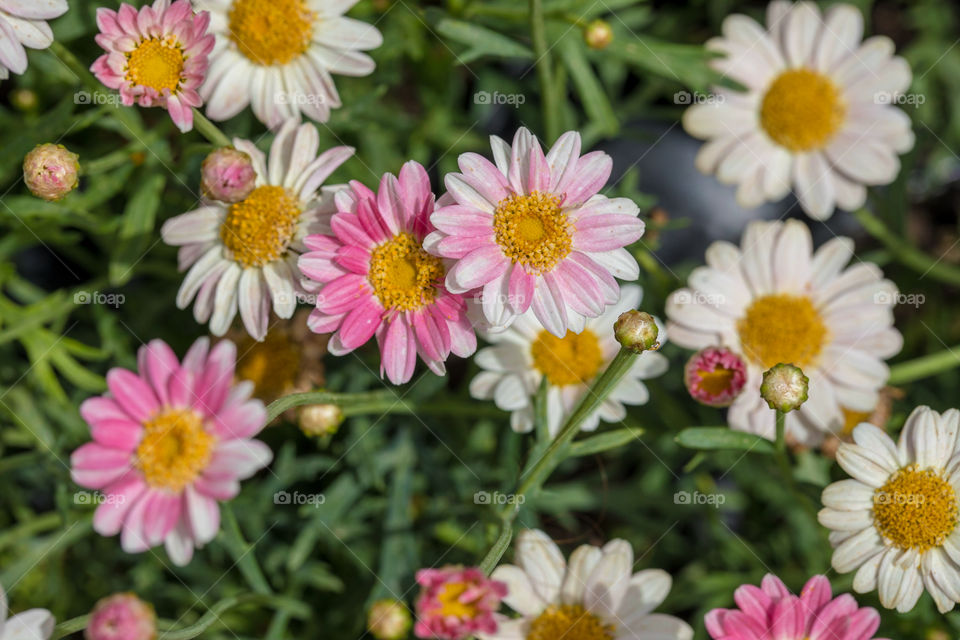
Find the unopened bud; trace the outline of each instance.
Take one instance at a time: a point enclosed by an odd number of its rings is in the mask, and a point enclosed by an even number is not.
[[[402,602],[390,599],[384,599],[374,603],[369,611],[367,626],[370,633],[378,640],[401,640],[407,637],[412,623],[410,612]]]
[[[584,29],[584,39],[586,43],[591,49],[600,50],[604,49],[610,45],[614,36],[613,31],[609,23],[601,19],[596,19],[588,24]]]
[[[634,310],[630,310],[620,315],[614,325],[615,336],[621,346],[636,353],[659,348],[658,336],[659,330],[655,320],[649,313]]]
[[[691,396],[700,403],[715,407],[728,407],[737,398],[745,386],[747,378],[747,370],[744,361],[735,353],[728,349],[720,347],[708,347],[693,355],[684,369],[684,382]]]
[[[11,104],[20,111],[27,112],[34,110],[39,104],[37,94],[32,90],[24,88],[21,88],[11,91],[10,96]]]
[[[154,640],[157,634],[155,613],[152,606],[144,602],[132,593],[118,593],[99,601],[90,615],[89,622],[84,634],[86,640]]]
[[[761,396],[771,408],[785,413],[799,408],[808,398],[808,390],[809,380],[800,368],[791,364],[781,363],[764,372],[760,389]]]
[[[226,147],[215,150],[206,157],[202,165],[201,174],[201,188],[204,195],[209,198],[227,203],[237,203],[248,197],[255,187],[256,173],[249,155],[231,147]]]
[[[23,162],[24,180],[27,187],[33,195],[48,201],[56,201],[61,199],[78,186],[79,163],[77,154],[71,152],[62,145],[49,143],[39,145],[27,154]]]
[[[344,416],[340,407],[335,404],[317,404],[305,406],[301,409],[299,416],[299,425],[302,431],[309,436],[318,436],[331,435],[335,433],[344,420]]]

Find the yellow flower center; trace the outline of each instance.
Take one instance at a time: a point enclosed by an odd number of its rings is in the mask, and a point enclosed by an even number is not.
[[[461,582],[450,582],[443,586],[437,596],[438,601],[442,604],[438,613],[443,616],[450,616],[461,618],[471,619],[477,616],[478,612],[477,606],[473,603],[463,603],[458,600],[470,587],[469,583]]]
[[[881,487],[875,490],[873,502],[873,516],[877,531],[899,549],[918,549],[921,553],[941,545],[957,526],[958,514],[957,498],[951,485],[932,469],[920,469],[914,464],[900,470]]]
[[[801,368],[814,364],[827,340],[827,330],[819,313],[808,297],[785,294],[772,294],[755,299],[737,324],[743,354],[766,370],[779,363],[792,364]]]
[[[436,296],[438,282],[444,277],[444,268],[440,259],[427,253],[419,242],[410,233],[402,232],[378,246],[372,252],[370,269],[368,279],[383,307],[400,311],[415,310],[432,303]]]
[[[266,402],[270,402],[293,389],[300,370],[301,358],[301,346],[291,338],[288,332],[281,330],[269,331],[262,343],[247,337],[238,345],[237,379],[253,381],[254,385],[254,396]]]
[[[263,66],[282,65],[305,53],[310,46],[317,15],[307,7],[305,0],[234,0],[228,14],[230,37],[244,56],[254,63]]]
[[[760,125],[775,142],[791,151],[798,152],[808,151],[824,147],[841,126],[845,117],[846,107],[840,91],[829,78],[819,73],[805,69],[791,69],[780,74],[773,82],[764,96],[760,109]]]
[[[245,267],[261,267],[281,257],[293,239],[301,212],[298,201],[283,188],[278,186],[262,186],[256,188],[246,199],[231,206],[220,230],[220,238],[232,255],[232,259]]]
[[[700,378],[699,385],[700,389],[709,394],[715,396],[723,393],[730,388],[733,378],[736,372],[733,370],[721,367],[717,367],[712,371],[707,372],[703,371],[699,372]]]
[[[606,623],[594,614],[587,612],[582,605],[552,605],[547,608],[535,619],[531,623],[525,640],[613,640],[615,636],[615,626]]]
[[[524,266],[528,272],[537,273],[548,272],[571,251],[572,239],[571,230],[566,215],[559,206],[561,196],[534,191],[528,195],[512,194],[498,203],[494,215],[494,228],[496,241],[506,256]]]
[[[841,407],[844,420],[844,424],[840,433],[845,436],[851,436],[854,429],[860,424],[864,422],[869,422],[873,412],[871,411],[863,412]]]
[[[126,79],[131,83],[151,88],[162,94],[166,88],[175,94],[179,85],[184,65],[185,58],[183,52],[176,42],[165,41],[155,38],[151,38],[141,42],[133,51],[127,54],[127,66]]]
[[[216,437],[206,431],[202,417],[192,409],[165,409],[161,410],[143,424],[144,434],[136,452],[136,467],[141,470],[147,483],[152,487],[178,492],[193,482],[210,461]]]
[[[549,383],[555,386],[563,386],[587,383],[595,377],[603,364],[603,355],[599,339],[595,333],[585,328],[579,335],[568,331],[563,338],[559,338],[545,330],[541,330],[530,348],[534,367],[546,377]]]

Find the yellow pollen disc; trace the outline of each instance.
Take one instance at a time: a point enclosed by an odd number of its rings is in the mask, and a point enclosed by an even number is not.
[[[787,294],[772,294],[755,299],[737,324],[743,354],[766,370],[779,363],[787,363],[803,368],[815,363],[827,340],[827,330],[819,313],[809,298]]]
[[[588,383],[596,376],[603,363],[603,355],[599,339],[593,331],[585,329],[579,334],[568,331],[564,338],[559,338],[545,330],[541,330],[530,348],[534,367],[546,377],[549,383],[555,386],[563,386]]]
[[[531,273],[549,272],[556,264],[570,253],[572,245],[571,231],[566,215],[560,207],[561,196],[535,191],[528,195],[512,194],[498,203],[494,215],[495,239],[506,257],[522,265]]]
[[[760,123],[764,130],[775,142],[791,151],[800,152],[823,148],[842,125],[845,115],[846,107],[839,90],[830,79],[819,73],[805,69],[792,69],[782,73],[774,80],[764,96],[760,109]]]
[[[841,431],[842,435],[846,436],[850,436],[855,428],[860,424],[864,422],[869,422],[873,413],[872,411],[864,412],[856,411],[845,407],[841,407],[844,420],[844,424]]]
[[[257,188],[244,200],[232,205],[220,229],[220,239],[232,255],[232,259],[245,267],[261,267],[281,257],[288,247],[294,236],[301,211],[297,200],[279,186],[262,186]]]
[[[244,56],[254,63],[263,66],[282,65],[305,53],[310,46],[317,15],[307,7],[305,0],[234,0],[228,14],[230,37]]]
[[[444,269],[440,259],[427,253],[419,242],[410,233],[402,232],[375,248],[372,253],[368,279],[383,307],[387,309],[402,311],[415,310],[432,303],[436,296],[438,282],[444,277]]]
[[[151,88],[162,94],[165,89],[169,89],[174,94],[179,86],[185,60],[183,52],[178,45],[163,41],[156,38],[152,38],[143,41],[131,52],[127,54],[127,64],[126,79],[134,84]]]
[[[160,409],[160,411],[143,424],[144,434],[136,451],[136,465],[142,472],[147,483],[152,487],[177,492],[193,482],[209,462],[216,438],[206,431],[202,417],[191,409]]]
[[[463,593],[467,591],[470,585],[463,582],[452,582],[444,585],[436,597],[441,604],[439,611],[439,615],[471,619],[477,616],[478,610],[475,604],[471,603],[463,603],[458,600]]]
[[[700,371],[700,379],[699,386],[702,390],[711,395],[718,395],[730,388],[735,372],[734,370],[724,368],[720,367],[716,367],[713,371],[707,372]]]
[[[238,346],[238,359],[236,373],[237,379],[253,381],[254,385],[254,396],[266,402],[270,402],[290,391],[294,386],[300,370],[301,358],[301,347],[284,331],[269,331],[262,343],[246,337]]]
[[[525,640],[613,640],[615,636],[615,626],[606,623],[597,616],[586,611],[582,605],[552,605],[547,608],[535,619],[531,623]]]
[[[957,498],[951,485],[932,469],[920,469],[914,464],[897,471],[882,487],[874,490],[873,515],[876,528],[884,538],[900,549],[915,549],[922,553],[932,548],[941,546],[945,540],[956,528],[958,516]]]

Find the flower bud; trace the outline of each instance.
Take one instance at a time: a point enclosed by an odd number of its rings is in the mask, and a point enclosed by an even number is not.
[[[152,606],[144,602],[132,593],[117,593],[99,601],[90,615],[88,625],[84,633],[86,640],[154,640],[157,634],[155,613]]]
[[[507,593],[506,583],[488,578],[479,568],[471,567],[448,566],[440,568],[423,569],[417,572],[416,579],[423,589],[416,603],[417,620],[413,632],[420,638],[445,638],[449,640],[460,640],[480,634],[492,635],[497,632],[498,624],[495,615]]]
[[[335,404],[317,404],[305,406],[301,409],[299,416],[299,426],[304,433],[309,436],[318,436],[331,435],[335,433],[344,420],[344,416],[340,407]]]
[[[778,410],[785,413],[799,408],[808,398],[808,390],[809,380],[800,368],[791,364],[781,363],[764,372],[760,389],[761,395],[771,409]]]
[[[714,407],[729,407],[743,389],[747,379],[746,365],[740,357],[729,349],[718,347],[708,347],[693,355],[684,369],[684,381],[690,395],[700,403]]]
[[[371,635],[378,640],[402,640],[407,637],[412,621],[410,613],[404,604],[396,600],[384,599],[374,603],[368,614],[367,628]]]
[[[49,143],[39,145],[27,154],[23,162],[24,180],[27,187],[33,195],[48,201],[56,201],[61,199],[77,187],[79,170],[78,155],[71,152],[62,145]]]
[[[658,338],[659,332],[655,319],[648,313],[635,310],[631,310],[620,315],[614,325],[615,336],[621,346],[636,353],[640,353],[647,350],[656,350],[659,346]]]
[[[24,88],[19,88],[10,91],[10,100],[12,105],[19,110],[25,112],[33,111],[38,106],[39,102],[37,95],[34,91]]]
[[[201,174],[201,188],[204,195],[209,198],[227,203],[235,203],[243,200],[255,189],[256,174],[250,157],[245,153],[231,147],[226,147],[215,150],[206,157],[202,165]]]
[[[600,50],[604,49],[610,45],[614,36],[613,31],[609,23],[601,19],[596,19],[588,24],[584,29],[583,33],[585,42],[591,49]]]

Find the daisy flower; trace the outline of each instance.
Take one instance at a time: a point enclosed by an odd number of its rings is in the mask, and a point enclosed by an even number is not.
[[[833,597],[830,584],[825,576],[819,575],[809,579],[799,596],[792,595],[781,580],[772,574],[767,574],[759,587],[747,584],[741,586],[733,593],[738,609],[713,609],[704,617],[707,631],[713,640],[755,640],[760,637],[781,640],[871,640],[880,623],[878,611],[870,607],[860,607],[849,593]]]
[[[206,113],[213,120],[227,120],[250,104],[257,118],[272,129],[302,113],[319,122],[327,121],[332,109],[342,105],[331,74],[366,76],[374,70],[375,62],[361,51],[374,49],[382,45],[382,36],[374,26],[343,16],[358,0],[195,0],[195,4],[211,13],[211,30],[218,38],[211,57],[211,69],[200,92],[207,102]]]
[[[457,261],[445,278],[448,290],[461,294],[477,289],[485,320],[498,329],[508,326],[515,316],[531,309],[542,325],[557,337],[582,330],[586,318],[597,317],[620,297],[615,277],[634,281],[640,273],[636,261],[624,247],[640,239],[644,230],[637,205],[627,198],[608,198],[598,193],[611,174],[612,158],[599,150],[580,157],[581,139],[577,132],[564,133],[545,156],[536,138],[525,128],[519,128],[511,145],[496,136],[490,137],[495,165],[476,153],[463,153],[458,160],[461,172],[446,175],[447,196],[430,219],[437,230],[426,239],[427,251]]]
[[[793,188],[802,208],[814,219],[828,219],[836,206],[849,211],[863,206],[867,186],[891,183],[901,169],[898,155],[910,150],[915,142],[909,117],[891,103],[911,84],[911,71],[906,61],[894,55],[894,42],[882,35],[863,40],[863,17],[857,8],[848,4],[833,5],[822,15],[815,3],[776,0],[768,5],[766,29],[745,15],[731,15],[723,22],[723,37],[710,40],[706,48],[724,55],[711,63],[715,69],[746,88],[742,92],[717,87],[715,99],[688,108],[682,121],[689,134],[708,141],[697,154],[696,165],[703,173],[715,173],[722,183],[738,185],[737,201],[746,208],[781,199]]]
[[[615,539],[601,548],[590,545],[582,545],[574,551],[567,563],[557,545],[541,530],[525,530],[518,534],[514,555],[515,565],[501,565],[491,574],[493,579],[506,583],[509,592],[503,601],[521,616],[514,619],[499,615],[499,627],[496,633],[479,635],[487,640],[557,640],[563,638],[582,640],[691,640],[694,632],[688,624],[672,616],[651,612],[665,599],[672,585],[671,576],[662,570],[648,569],[633,574],[633,550],[625,540]]]
[[[472,636],[478,632],[493,633],[498,628],[494,615],[507,591],[505,583],[488,578],[479,568],[450,566],[438,569],[423,569],[417,572],[416,580],[423,587],[416,604],[417,620],[414,630],[417,637],[450,640],[458,640]]]
[[[47,49],[54,41],[53,33],[46,21],[62,16],[68,9],[68,0],[4,0],[0,5],[0,80],[7,79],[11,71],[16,74],[21,74],[26,70],[28,61],[25,47],[33,49]]]
[[[51,613],[44,609],[32,609],[8,618],[8,603],[6,594],[2,586],[0,586],[0,640],[47,640],[52,635],[55,625],[55,620]]]
[[[831,530],[830,541],[834,549],[832,565],[840,574],[857,570],[852,586],[859,594],[877,590],[882,606],[902,612],[910,611],[926,588],[942,614],[951,611],[960,599],[960,531],[958,527],[958,496],[960,492],[960,456],[957,445],[960,428],[960,411],[953,409],[940,414],[923,405],[911,412],[896,444],[882,429],[865,422],[853,430],[853,443],[841,443],[837,452],[837,462],[853,478],[830,484],[822,493],[823,508],[819,514],[819,523]]]
[[[494,344],[479,351],[474,359],[482,370],[470,383],[470,393],[475,399],[493,400],[500,409],[511,412],[511,427],[518,432],[530,432],[534,427],[534,402],[542,380],[547,379],[547,419],[550,436],[556,436],[564,420],[579,403],[598,374],[602,373],[621,348],[614,336],[613,326],[620,313],[639,307],[643,290],[634,284],[621,287],[621,300],[606,309],[602,315],[589,321],[580,333],[569,332],[561,339],[544,329],[531,310],[524,313],[507,329],[501,332],[487,332],[484,337]],[[596,412],[584,421],[582,429],[586,431],[596,430],[601,419],[607,422],[619,422],[626,417],[625,404],[642,405],[649,399],[649,392],[641,380],[658,376],[665,372],[668,366],[668,359],[656,351],[648,351],[636,358],[630,372],[624,376]],[[660,341],[665,342],[667,337],[661,332]]]
[[[861,262],[845,267],[853,254],[853,242],[847,238],[834,238],[814,252],[809,228],[797,220],[782,222],[752,222],[746,228],[740,248],[723,241],[713,243],[706,251],[707,266],[694,269],[688,280],[688,287],[674,292],[667,301],[668,330],[674,343],[697,350],[712,346],[727,348],[741,355],[747,364],[747,380],[743,391],[730,406],[727,419],[731,427],[771,439],[775,438],[775,416],[760,396],[762,373],[781,362],[799,366],[809,378],[809,400],[786,416],[787,434],[795,441],[811,446],[819,444],[826,434],[842,431],[845,411],[867,411],[876,405],[879,392],[890,374],[884,359],[894,356],[901,348],[903,338],[893,326],[893,309],[898,291],[875,264]]]
[[[206,32],[211,17],[206,12],[194,13],[189,0],[156,0],[153,4],[136,9],[125,2],[117,11],[105,8],[97,9],[97,22],[100,32],[96,37],[97,42],[106,52],[93,63],[91,70],[107,88],[119,90],[124,105],[138,104],[143,107],[160,106],[167,109],[174,123],[184,133],[193,127],[193,108],[203,104],[198,91],[209,66],[207,57],[214,45],[214,37]]]
[[[165,342],[156,339],[138,350],[138,373],[114,367],[107,375],[108,394],[86,400],[79,410],[90,427],[93,441],[80,447],[71,456],[72,477],[79,486],[102,491],[105,497],[94,514],[93,528],[104,537],[121,533],[121,546],[127,553],[138,553],[163,543],[172,562],[182,566],[191,560],[194,547],[201,547],[217,536],[220,520],[219,501],[230,500],[239,493],[239,483],[267,465],[273,456],[269,447],[253,438],[264,426],[267,412],[261,401],[249,399],[254,385],[248,381],[233,385],[236,356],[235,344],[223,340],[211,349],[207,338],[198,339],[181,362]]]
[[[300,270],[309,279],[304,286],[317,292],[317,305],[309,320],[310,329],[318,333],[333,333],[327,349],[336,356],[349,353],[375,336],[381,353],[381,371],[393,384],[402,384],[412,377],[418,355],[437,376],[445,373],[445,361],[451,353],[467,358],[476,348],[476,337],[466,314],[466,304],[461,296],[449,292],[442,282],[447,269],[442,260],[424,251],[424,238],[431,230],[430,217],[436,207],[427,172],[418,163],[410,161],[403,166],[398,177],[388,173],[383,176],[376,194],[357,181],[350,182],[351,189],[338,192],[335,197],[337,212],[332,218],[329,233],[309,236],[304,242],[310,251],[299,259]]]
[[[245,329],[254,339],[262,341],[267,332],[271,306],[278,318],[292,318],[300,292],[296,258],[306,249],[302,241],[308,234],[326,231],[329,225],[326,221],[333,210],[333,192],[340,187],[321,187],[323,181],[354,152],[351,147],[334,147],[317,156],[320,136],[313,125],[289,121],[278,133],[271,147],[269,160],[251,141],[235,139],[234,146],[252,159],[256,173],[256,187],[245,199],[231,204],[208,200],[200,208],[168,220],[161,229],[162,239],[169,245],[179,246],[179,269],[188,271],[177,295],[177,306],[183,310],[194,300],[194,317],[201,325],[210,322],[210,331],[217,336],[224,335],[239,310]]]

